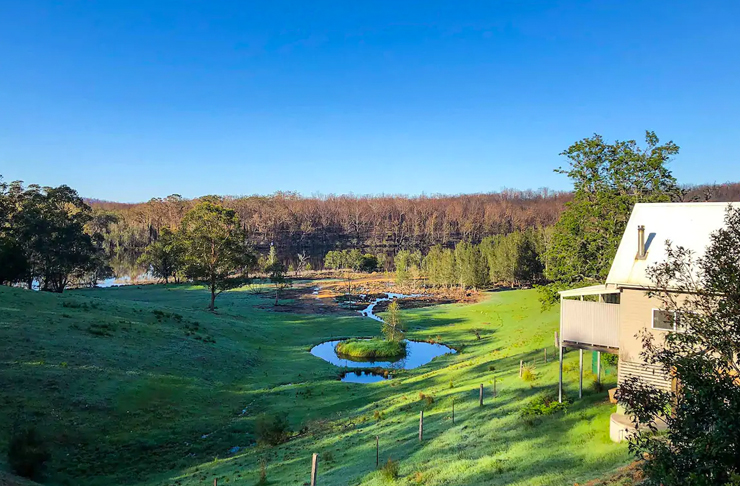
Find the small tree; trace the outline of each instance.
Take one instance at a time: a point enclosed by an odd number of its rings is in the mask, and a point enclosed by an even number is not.
[[[270,280],[275,289],[275,306],[279,305],[279,297],[281,292],[285,289],[291,287],[292,283],[287,277],[284,265],[275,257],[272,259],[274,263],[269,264],[265,269],[269,275]]]
[[[644,333],[642,356],[647,363],[657,365],[666,374],[674,377],[678,386],[672,391],[662,391],[636,378],[630,378],[620,385],[617,397],[640,431],[630,439],[630,449],[642,464],[649,485],[737,485],[740,471],[740,389],[738,385],[740,346],[740,208],[728,209],[724,227],[713,234],[707,252],[697,259],[685,248],[667,246],[667,261],[649,269],[650,276],[659,290],[648,293],[661,301],[663,309],[671,313],[676,332],[667,333],[663,343],[654,341],[649,333]],[[667,423],[667,434],[655,434],[659,419]]]
[[[310,265],[309,261],[308,256],[305,252],[297,253],[297,263],[295,269],[297,274],[301,274],[305,271],[309,269]]]
[[[403,337],[403,333],[405,329],[400,314],[400,308],[398,302],[395,300],[390,303],[387,309],[387,314],[382,325],[382,331],[388,341],[400,341]]]
[[[203,282],[208,286],[211,296],[209,310],[214,311],[216,297],[226,290],[238,287],[245,283],[245,278],[238,278],[255,262],[255,258],[247,242],[246,235],[234,210],[223,207],[213,199],[209,198],[200,202],[184,216],[181,224],[180,239],[184,252],[185,272],[188,277]]]

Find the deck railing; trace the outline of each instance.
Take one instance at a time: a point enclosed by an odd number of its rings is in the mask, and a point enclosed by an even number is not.
[[[619,305],[605,303],[563,299],[561,303],[561,330],[562,340],[581,344],[614,348],[619,348]]]

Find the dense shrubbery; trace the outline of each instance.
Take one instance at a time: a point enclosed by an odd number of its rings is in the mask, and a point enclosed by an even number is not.
[[[557,397],[552,394],[546,393],[548,394],[540,394],[528,402],[520,411],[520,417],[526,420],[531,421],[538,417],[550,415],[566,410],[567,402],[558,402]]]
[[[37,478],[41,475],[44,465],[51,457],[48,446],[40,436],[34,427],[18,430],[12,437],[8,449],[8,463],[13,471],[18,475],[32,479]]]
[[[278,445],[286,441],[289,435],[289,424],[287,414],[275,413],[277,414],[264,414],[259,416],[256,421],[256,428],[255,432],[260,443],[273,446]]]

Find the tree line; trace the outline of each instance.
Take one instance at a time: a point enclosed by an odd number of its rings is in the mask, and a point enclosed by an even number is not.
[[[542,282],[544,277],[544,249],[547,230],[528,229],[507,234],[487,237],[479,244],[460,242],[452,248],[445,248],[436,244],[424,255],[419,251],[402,250],[395,256],[395,277],[397,282],[403,284],[419,279],[424,279],[428,285],[442,287],[483,288],[493,285],[529,285]]]
[[[0,176],[0,284],[22,284],[29,288],[38,288],[46,291],[61,292],[70,284],[93,284],[111,273],[104,248],[104,230],[116,220],[115,216],[96,213],[74,190],[65,185],[57,187],[25,186],[20,182],[5,183]]]
[[[434,245],[453,246],[460,241],[480,242],[485,237],[535,227],[553,226],[571,197],[568,192],[538,191],[519,191],[507,190],[497,193],[451,196],[343,196],[303,197],[294,193],[282,192],[267,196],[219,197],[221,205],[236,212],[251,245],[265,253],[272,243],[293,260],[293,255],[304,252],[314,257],[314,267],[328,250],[359,248],[377,253],[382,250],[391,256],[401,249],[418,249],[426,251]],[[158,239],[163,229],[175,230],[188,210],[198,203],[199,199],[188,200],[175,194],[164,198],[156,198],[144,203],[126,204],[92,200],[90,204],[96,211],[117,216],[117,220],[104,234],[107,251],[112,255],[140,255],[149,244]]]

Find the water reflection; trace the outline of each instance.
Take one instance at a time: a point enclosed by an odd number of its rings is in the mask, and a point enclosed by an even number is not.
[[[342,340],[334,340],[325,342],[313,347],[310,352],[314,355],[336,366],[352,368],[361,368],[376,367],[396,369],[413,369],[428,363],[437,357],[447,354],[455,354],[455,350],[442,344],[436,344],[418,341],[407,341],[407,353],[405,357],[393,362],[389,361],[357,361],[338,356],[335,349],[336,345]]]
[[[355,370],[346,373],[341,380],[342,382],[353,383],[374,383],[386,380],[390,378],[390,375],[386,376],[382,374],[372,373],[374,372]]]

